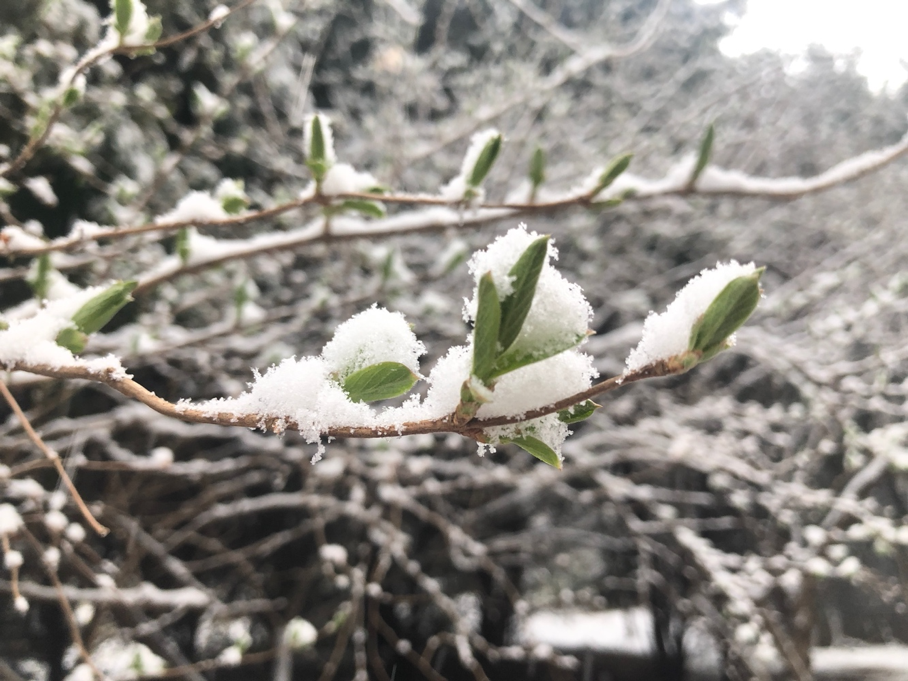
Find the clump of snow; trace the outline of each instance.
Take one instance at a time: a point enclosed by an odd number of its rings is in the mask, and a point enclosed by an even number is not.
[[[481,419],[522,414],[534,409],[546,406],[581,392],[590,387],[592,379],[598,376],[598,372],[593,368],[593,358],[585,353],[577,350],[570,350],[503,375],[496,382],[494,389],[494,398],[492,402],[482,405],[477,414]]]
[[[107,49],[115,47],[120,44],[132,46],[145,44],[150,24],[145,5],[139,0],[131,0],[132,10],[127,30],[121,37],[113,24],[115,15],[115,0],[110,0],[111,11],[108,21],[110,23],[106,36],[99,45],[97,49]]]
[[[229,8],[223,4],[219,4],[212,9],[208,16],[208,21],[213,22],[219,28],[223,20],[229,13]]]
[[[49,207],[56,207],[59,201],[48,179],[43,176],[36,176],[26,179],[23,183],[40,202]]]
[[[309,647],[318,639],[318,633],[316,629],[309,621],[302,618],[293,618],[287,624],[284,633],[284,639],[291,650],[298,651]]]
[[[345,566],[348,561],[348,553],[345,547],[337,544],[327,544],[320,547],[319,551],[319,555],[322,560],[337,566]]]
[[[72,316],[90,299],[106,289],[103,285],[84,289],[63,298],[49,302],[30,317],[9,320],[9,328],[0,332],[0,363],[9,365],[17,363],[48,365],[54,367],[78,365],[87,366],[89,362],[75,358],[70,351],[56,344],[55,340],[60,331],[73,326]],[[93,367],[99,370],[111,368],[119,372],[123,370],[116,358],[110,357],[103,360],[93,360]]]
[[[22,553],[16,550],[9,550],[4,555],[4,565],[7,570],[15,570],[22,566],[24,561]]]
[[[86,531],[82,525],[74,522],[69,524],[66,528],[64,534],[67,539],[74,544],[78,544],[85,540],[86,536]]]
[[[196,83],[193,87],[193,102],[196,113],[201,117],[213,119],[217,119],[224,115],[229,109],[227,102],[219,96],[211,91],[201,83]]]
[[[336,163],[329,169],[322,183],[321,189],[323,194],[330,196],[342,194],[362,193],[378,186],[379,182],[370,173],[355,170],[349,163]]]
[[[175,222],[204,222],[220,220],[228,217],[222,206],[221,201],[207,192],[191,191],[181,199],[173,210],[156,218],[155,222],[159,224]]]
[[[400,313],[374,306],[354,316],[339,326],[333,337],[322,350],[322,358],[333,373],[342,378],[368,366],[383,362],[397,362],[406,366],[418,376],[419,372],[418,358],[425,353],[425,346],[417,339],[404,316]]]
[[[322,357],[307,357],[301,359],[289,358],[272,367],[263,375],[257,375],[249,390],[236,398],[214,400],[203,406],[211,411],[231,411],[240,414],[260,415],[264,419],[269,417],[295,420],[308,442],[319,442],[321,433],[332,427],[367,425],[371,422],[372,410],[365,404],[352,402],[337,382],[331,378],[332,369]]]
[[[156,655],[146,645],[135,642],[128,642],[117,639],[108,639],[99,644],[92,654],[92,658],[99,669],[105,674],[116,681],[136,679],[142,676],[151,676],[160,675],[166,669],[166,663],[162,658]]]
[[[58,510],[50,510],[45,514],[44,519],[45,525],[52,533],[57,534],[62,533],[69,523],[69,521],[65,514]]]
[[[0,232],[0,251],[4,251],[13,252],[23,250],[38,249],[42,248],[47,244],[44,240],[31,234],[20,227],[16,226],[6,226]]]
[[[498,129],[491,128],[474,133],[461,167],[460,173],[440,189],[440,197],[452,201],[460,201],[464,199],[466,191],[470,188],[468,182],[478,159],[484,148],[491,140],[500,135]]]
[[[539,278],[533,302],[519,335],[512,346],[513,350],[534,354],[543,354],[576,344],[586,335],[593,313],[579,286],[566,280],[550,262],[557,257],[557,251],[550,241],[548,247],[548,256]],[[535,232],[527,232],[526,225],[522,224],[496,240],[486,249],[476,253],[469,261],[469,269],[476,282],[473,297],[465,306],[465,319],[475,322],[479,278],[490,272],[501,300],[513,292],[513,278],[509,273],[529,245],[541,236]]]
[[[705,312],[716,297],[731,281],[739,277],[751,275],[756,269],[753,263],[742,265],[733,260],[726,264],[718,263],[715,269],[705,269],[678,292],[674,300],[661,315],[651,312],[644,324],[642,339],[627,359],[627,372],[635,371],[657,361],[671,358],[687,351],[692,327]],[[730,342],[735,342],[732,335]]]

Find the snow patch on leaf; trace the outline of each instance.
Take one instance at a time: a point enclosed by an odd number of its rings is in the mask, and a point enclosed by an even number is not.
[[[733,260],[726,264],[718,263],[715,269],[706,269],[689,281],[663,313],[659,314],[651,312],[644,324],[642,339],[627,359],[627,371],[635,371],[657,361],[671,358],[687,351],[692,328],[714,300],[730,282],[736,278],[753,274],[757,267],[752,263],[742,265]]]

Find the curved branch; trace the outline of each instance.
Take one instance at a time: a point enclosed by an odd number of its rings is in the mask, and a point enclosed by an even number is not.
[[[658,361],[636,371],[602,380],[586,390],[558,401],[521,414],[483,419],[475,418],[463,424],[455,423],[453,415],[438,419],[406,422],[397,426],[359,426],[331,427],[319,434],[324,437],[364,439],[438,433],[456,433],[482,442],[482,431],[486,428],[524,422],[554,413],[637,381],[680,374],[685,370],[671,361]],[[182,421],[281,432],[288,430],[301,431],[300,425],[288,417],[253,413],[216,412],[191,405],[185,402],[172,403],[159,397],[129,377],[121,370],[112,368],[97,370],[78,365],[58,367],[39,364],[27,364],[19,362],[5,367],[10,371],[23,371],[53,378],[87,380],[105,384],[124,395],[140,402],[162,414]]]

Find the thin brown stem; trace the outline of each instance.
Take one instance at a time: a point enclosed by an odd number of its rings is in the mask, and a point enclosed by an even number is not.
[[[0,392],[12,410],[16,415],[28,437],[54,466],[70,493],[84,518],[94,531],[103,537],[109,533],[109,529],[99,523],[91,513],[66,471],[58,453],[47,446],[41,438],[33,428],[29,420],[4,382],[0,380]]]

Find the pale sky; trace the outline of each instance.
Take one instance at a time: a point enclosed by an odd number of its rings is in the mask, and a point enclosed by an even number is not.
[[[831,52],[844,55],[860,50],[859,71],[867,77],[871,88],[880,89],[887,83],[893,91],[908,78],[908,0],[749,0],[747,12],[734,31],[721,45],[723,51],[732,56],[755,52],[763,48],[774,49],[793,56],[801,55],[812,42],[823,45]],[[710,4],[716,0],[697,0],[703,4]]]

